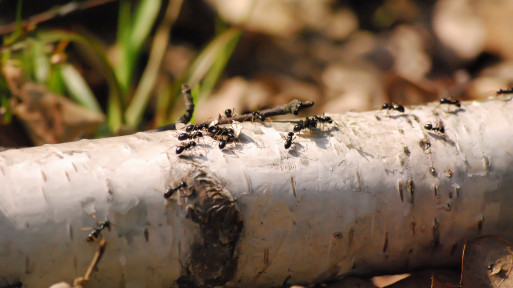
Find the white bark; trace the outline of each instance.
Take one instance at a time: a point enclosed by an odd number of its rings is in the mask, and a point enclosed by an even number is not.
[[[200,146],[179,156],[175,152],[177,132],[139,133],[129,136],[76,142],[0,152],[0,285],[21,281],[25,287],[43,287],[62,280],[69,281],[84,273],[97,246],[85,241],[88,231],[80,231],[81,227],[94,226],[93,211],[100,221],[108,217],[114,224],[111,231],[101,232],[108,246],[90,287],[168,287],[185,274],[198,285],[228,282],[228,286],[249,287],[280,286],[287,278],[289,283],[305,283],[324,280],[350,273],[398,272],[417,267],[451,265],[459,262],[464,241],[483,234],[496,234],[513,241],[513,195],[511,189],[513,182],[513,122],[512,103],[508,98],[463,103],[462,110],[437,104],[407,108],[406,113],[377,111],[333,115],[336,124],[324,126],[324,131],[303,132],[296,140],[298,144],[286,151],[282,137],[294,127],[291,122],[245,123],[239,145],[221,151],[210,137],[199,141]],[[199,263],[204,260],[195,251],[217,251],[222,246],[226,248],[219,264]],[[237,244],[234,256],[234,274],[222,268],[230,241]],[[174,187],[182,180],[189,186],[167,201],[162,196],[167,187]],[[424,130],[425,122],[436,124],[442,119],[446,129],[446,136]],[[242,232],[237,242],[238,230],[230,228],[238,217],[243,222]],[[211,200],[220,201],[211,214]],[[223,274],[216,282],[212,277]]]

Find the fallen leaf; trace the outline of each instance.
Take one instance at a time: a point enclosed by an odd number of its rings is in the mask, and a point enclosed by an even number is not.
[[[500,288],[513,287],[513,277],[512,273],[513,265],[513,245],[499,237],[485,236],[467,242],[464,247],[462,269],[461,283],[463,288],[472,287],[489,287]]]

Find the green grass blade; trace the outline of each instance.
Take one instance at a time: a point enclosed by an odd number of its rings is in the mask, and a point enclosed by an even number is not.
[[[164,18],[155,35],[153,41],[149,59],[138,86],[135,91],[133,99],[126,111],[126,120],[128,125],[133,128],[137,127],[141,121],[144,110],[154,90],[169,41],[170,32],[174,22],[175,22],[181,8],[182,1],[174,1],[169,3]]]
[[[230,58],[233,53],[242,34],[241,32],[234,34],[234,37],[230,39],[226,43],[225,48],[221,50],[218,56],[213,63],[211,68],[204,78],[201,89],[198,93],[198,100],[207,97],[212,91],[216,85]]]
[[[92,111],[101,113],[102,112],[101,108],[96,99],[93,93],[86,82],[77,70],[70,64],[64,63],[61,68],[61,76],[65,85],[66,89],[73,100],[78,103]]]
[[[130,50],[130,35],[132,30],[131,19],[131,0],[121,0],[119,4],[118,28],[117,37],[117,62],[114,68],[116,77],[119,84],[122,95],[127,95],[130,87],[131,74],[133,68],[129,61],[132,57],[132,53]]]
[[[96,41],[92,37],[88,37],[86,33],[79,34],[67,31],[55,30],[41,30],[36,34],[37,38],[49,42],[54,42],[66,40],[81,44],[88,48],[97,57],[102,68],[101,71],[104,75],[109,86],[109,94],[107,114],[107,121],[110,129],[115,132],[121,127],[124,122],[123,115],[124,107],[121,98],[121,90],[113,69],[104,51],[103,47]]]
[[[229,46],[229,44],[240,37],[241,33],[240,29],[236,28],[230,28],[218,36],[205,47],[201,53],[197,57],[189,69],[187,73],[188,82],[191,87],[194,86],[201,81],[209,71],[219,55],[222,55],[224,50]]]
[[[118,24],[118,42],[119,56],[118,63],[115,68],[117,77],[123,93],[122,98],[125,103],[129,103],[129,93],[134,71],[142,50],[151,33],[152,28],[155,23],[162,5],[162,0],[145,0],[139,1],[131,16],[132,9],[130,1],[124,0],[120,2],[120,17],[121,21]]]
[[[50,61],[48,56],[45,51],[45,45],[39,41],[35,41],[31,42],[31,54],[33,71],[30,72],[37,83],[43,83],[47,82],[49,76],[50,70]]]
[[[133,22],[133,26],[131,35],[130,40],[130,47],[139,54],[142,48],[146,42],[157,19],[162,4],[162,0],[142,0],[136,8]],[[174,3],[169,3],[172,5]]]
[[[4,46],[8,46],[14,43],[22,34],[22,29],[21,25],[22,21],[22,0],[18,0],[16,14],[16,27],[14,33],[9,36],[4,38],[3,41]]]
[[[195,59],[188,69],[184,76],[180,77],[169,89],[169,93],[164,98],[161,94],[158,100],[156,121],[158,125],[168,124],[173,120],[170,115],[172,111],[173,107],[172,103],[175,103],[175,98],[180,95],[179,88],[182,83],[187,83],[193,90],[207,76],[207,87],[203,87],[198,90],[210,91],[214,87],[236,46],[242,34],[241,30],[237,28],[230,28],[219,35],[207,45]],[[198,97],[202,97],[205,93],[198,91]]]
[[[65,92],[65,88],[63,80],[61,76],[62,75],[61,68],[62,64],[56,64],[55,66],[54,64],[50,72],[49,78],[46,85],[50,91],[54,92],[54,93],[63,95]]]
[[[3,118],[0,122],[2,122],[6,124],[10,123],[12,119],[12,113],[9,101],[12,95],[10,91],[5,78],[2,72],[0,70],[0,107],[4,109],[5,113]],[[1,64],[0,67],[1,69]]]

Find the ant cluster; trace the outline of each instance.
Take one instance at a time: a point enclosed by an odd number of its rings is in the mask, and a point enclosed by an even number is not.
[[[235,136],[235,132],[233,128],[222,127],[218,126],[212,126],[208,127],[208,132],[210,137],[220,142],[219,143],[218,145],[219,149],[224,149],[227,143],[230,143],[234,141],[237,137]]]
[[[197,146],[197,142],[196,141],[200,138],[204,137],[204,132],[210,137],[218,141],[219,142],[218,147],[221,149],[225,148],[227,144],[235,141],[238,137],[234,129],[230,127],[225,127],[217,126],[217,124],[211,124],[203,123],[194,125],[192,124],[186,126],[185,131],[178,134],[177,139],[180,141],[191,140],[176,147],[176,154],[180,154],[186,150],[190,150]],[[225,112],[226,115],[233,115],[231,109],[227,109]],[[201,130],[205,132],[199,131]]]
[[[104,220],[106,221],[99,222],[97,223],[97,227],[93,228],[86,238],[87,242],[93,242],[98,239],[101,235],[101,233],[104,229],[108,229],[110,232],[111,226],[111,222],[108,220]]]

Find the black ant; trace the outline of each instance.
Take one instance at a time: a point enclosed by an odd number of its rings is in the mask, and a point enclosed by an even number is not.
[[[292,143],[292,142],[294,139],[294,132],[288,132],[286,139],[285,137],[286,143],[285,141],[284,147],[285,149],[289,149],[291,147]]]
[[[187,186],[187,184],[183,181],[179,183],[177,187],[173,188],[169,188],[163,195],[165,199],[169,199],[174,193],[182,188],[186,188]]]
[[[181,154],[183,151],[192,149],[193,148],[198,144],[194,141],[190,141],[190,142],[181,145],[176,148],[176,154]]]
[[[320,116],[316,115],[315,114],[314,119],[322,123],[327,123],[332,124],[333,122],[332,118],[328,116],[324,116],[324,113],[323,116]]]
[[[500,88],[497,92],[496,91],[497,95],[504,94],[508,94],[513,93],[513,87],[505,90],[501,89]]]
[[[405,111],[405,109],[403,105],[397,104],[391,104],[385,103],[382,105],[382,109],[391,110],[395,110],[404,113]]]
[[[317,127],[317,122],[319,121],[313,118],[308,118],[308,117],[304,120],[305,121],[301,120],[295,125],[293,129],[295,133],[296,132],[299,133],[300,131],[308,128],[309,129]]]
[[[443,125],[439,124],[439,126],[432,126],[434,125],[430,123],[426,123],[424,127],[426,130],[438,132],[442,134],[446,133],[445,132],[445,129]]]
[[[218,145],[219,149],[224,149],[226,146],[226,144],[231,142],[235,139],[236,139],[234,132],[232,128],[224,128],[226,129],[221,129],[219,134],[217,135],[219,139],[220,137],[221,139]]]
[[[256,118],[261,121],[263,121],[261,122],[265,121],[266,118],[267,117],[259,112],[252,112],[253,120]]]
[[[224,113],[226,117],[226,118],[230,118],[234,116],[234,108],[233,110],[231,109],[226,109],[224,112]]]
[[[195,124],[197,125],[191,124],[187,125],[185,129],[187,131],[185,132],[190,132],[198,130],[203,130],[208,128],[208,124],[206,123],[203,123],[199,124]]]
[[[87,242],[93,242],[99,238],[100,236],[101,238],[101,232],[105,229],[111,230],[111,227],[112,223],[107,219],[99,223],[97,220],[97,227],[92,229],[88,235],[86,239]],[[96,217],[93,213],[93,218],[96,219]],[[90,228],[86,228],[84,229],[88,229]]]
[[[461,106],[461,104],[459,100],[455,99],[441,98],[440,100],[440,104],[445,104],[454,105],[458,107],[459,109]]]
[[[183,140],[193,139],[201,137],[203,137],[203,135],[201,131],[195,131],[191,133],[180,133],[177,138],[178,138],[179,141],[185,141]]]

